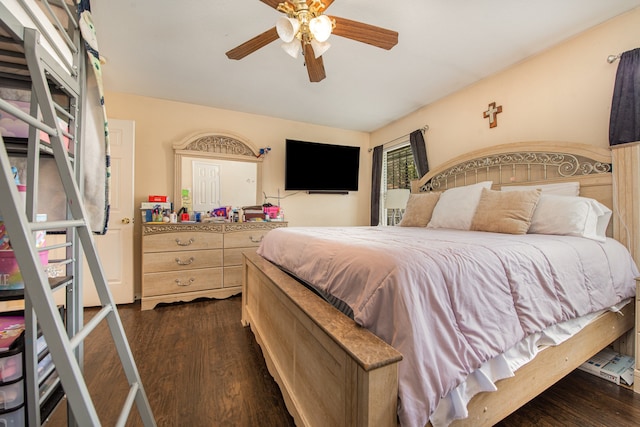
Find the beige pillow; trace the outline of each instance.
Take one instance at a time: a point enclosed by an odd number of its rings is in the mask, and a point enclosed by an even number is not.
[[[434,208],[438,202],[441,192],[426,192],[424,193],[411,194],[408,200],[406,207],[405,212],[399,225],[407,227],[425,227],[430,222]]]
[[[532,217],[540,196],[541,190],[539,189],[522,191],[513,191],[507,192],[495,191],[484,188],[472,221],[470,230],[493,232],[511,234],[526,234],[530,226]]]

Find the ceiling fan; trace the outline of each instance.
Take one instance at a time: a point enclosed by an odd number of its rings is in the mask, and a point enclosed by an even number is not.
[[[339,17],[323,15],[323,13],[335,0],[260,0],[260,1],[285,14],[277,20],[276,26],[226,52],[227,58],[238,60],[254,52],[279,38],[284,41],[283,48],[290,56],[297,57],[301,49],[303,54],[310,82],[319,82],[326,77],[322,55],[330,46],[326,39],[332,34],[389,50],[398,43],[398,33],[391,30]]]

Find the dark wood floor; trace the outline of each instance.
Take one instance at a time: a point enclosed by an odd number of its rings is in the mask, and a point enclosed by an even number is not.
[[[294,426],[293,421],[287,412],[279,389],[266,369],[260,349],[248,328],[240,325],[241,297],[234,297],[226,300],[210,300],[160,306],[153,310],[141,311],[139,304],[121,306],[119,311],[158,426]],[[503,421],[498,426],[640,426],[640,395],[580,371],[575,371],[536,399]],[[124,400],[127,386],[105,322],[87,338],[85,349],[85,368],[88,385],[103,425],[114,425]],[[48,427],[66,426],[66,405],[60,405],[47,422]],[[127,426],[142,426],[135,408]]]

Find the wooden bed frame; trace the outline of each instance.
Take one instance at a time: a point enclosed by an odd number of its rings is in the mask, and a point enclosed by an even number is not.
[[[255,253],[244,253],[242,325],[250,326],[262,350],[269,370],[280,387],[286,404],[297,425],[306,426],[397,426],[398,363],[402,358],[401,354],[327,303],[293,278]],[[504,185],[580,181],[581,195],[594,198],[612,208],[620,206],[621,197],[613,197],[612,156],[609,150],[580,144],[556,142],[534,142],[501,145],[478,151],[456,158],[431,172],[413,185],[412,192],[440,190],[492,179],[496,189]],[[628,304],[623,310],[624,316],[610,312],[603,314],[572,338],[561,345],[546,348],[532,361],[518,370],[515,376],[497,382],[498,391],[477,394],[468,405],[469,417],[451,425],[490,426],[504,418],[563,377],[593,355],[632,329],[634,325],[634,304]],[[610,234],[616,237],[616,230],[610,225]]]

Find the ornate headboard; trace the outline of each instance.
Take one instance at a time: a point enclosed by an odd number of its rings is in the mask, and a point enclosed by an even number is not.
[[[493,181],[493,188],[498,189],[503,186],[574,181],[580,182],[580,195],[593,198],[613,209],[612,173],[611,152],[607,149],[583,144],[563,142],[520,142],[494,146],[468,153],[453,159],[434,169],[419,180],[412,183],[412,192],[441,191],[452,188],[489,180]]]

